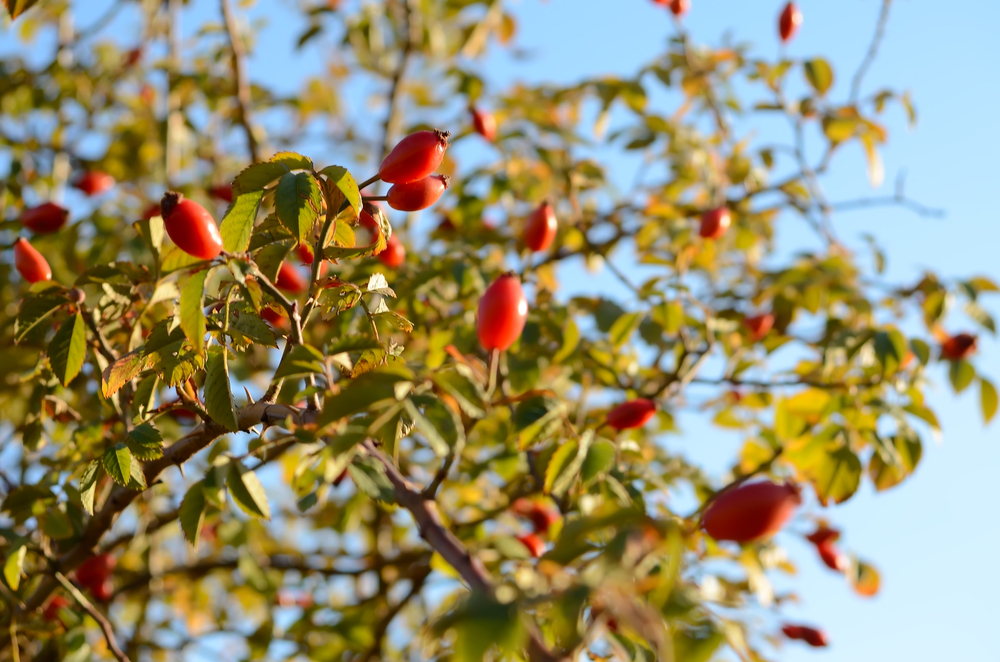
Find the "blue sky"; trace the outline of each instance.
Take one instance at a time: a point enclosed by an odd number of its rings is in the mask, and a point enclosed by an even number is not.
[[[783,536],[801,570],[794,583],[802,602],[789,615],[825,627],[833,645],[822,652],[788,644],[774,657],[783,661],[880,662],[887,660],[959,660],[977,662],[998,659],[993,632],[994,597],[1000,590],[995,558],[1000,536],[996,514],[996,469],[1000,463],[1000,422],[983,429],[975,388],[957,399],[950,395],[944,372],[933,372],[939,386],[930,395],[945,429],[941,444],[927,443],[922,465],[910,481],[878,496],[867,485],[851,501],[826,513],[846,531],[844,546],[876,564],[882,573],[883,593],[868,601],[853,595],[841,578],[826,570],[795,536]],[[890,144],[884,153],[887,185],[875,193],[868,187],[861,151],[844,150],[827,182],[833,200],[889,193],[899,171],[906,170],[907,191],[920,202],[947,210],[945,219],[924,219],[902,209],[886,207],[841,214],[836,221],[840,236],[860,247],[860,233],[873,233],[887,251],[890,276],[899,282],[914,281],[926,266],[950,276],[987,275],[1000,281],[1000,229],[992,196],[1000,131],[993,71],[1000,54],[994,31],[1000,23],[1000,3],[958,0],[947,5],[929,0],[897,0],[879,59],[868,75],[867,90],[883,85],[911,90],[920,116],[916,131],[908,131],[901,112],[889,111]],[[513,80],[566,82],[603,73],[631,73],[661,52],[673,29],[665,11],[648,0],[521,0],[513,5],[519,20],[518,45],[532,56],[524,61],[496,52],[484,68],[499,85]],[[869,43],[880,3],[875,0],[799,0],[806,20],[787,52],[796,58],[824,54],[839,74],[832,94],[843,94]],[[725,34],[754,43],[758,54],[773,56],[779,51],[774,27],[781,4],[776,0],[692,0],[693,8],[685,23],[696,41],[719,44]],[[256,10],[251,13],[271,20],[266,40],[277,49],[251,59],[251,77],[271,82],[284,78],[292,56],[287,46],[302,30],[293,12]],[[741,440],[722,435],[693,417],[684,418],[684,436],[667,439],[667,444],[719,472],[728,464]],[[980,368],[1000,380],[1000,352],[993,338],[981,342]],[[780,234],[783,249],[792,250],[808,239],[794,219],[786,218]],[[0,34],[0,52],[11,48],[9,35]]]

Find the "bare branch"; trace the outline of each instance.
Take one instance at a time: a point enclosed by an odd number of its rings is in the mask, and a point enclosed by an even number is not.
[[[109,649],[119,662],[130,662],[128,657],[117,644],[112,627],[107,619],[62,573],[57,571],[54,578],[70,593],[77,602],[99,625],[106,640]]]
[[[876,57],[880,44],[884,37],[885,31],[888,21],[891,4],[892,0],[882,0],[882,5],[875,33],[866,55],[854,76],[851,87],[850,100],[852,104],[856,102],[860,94],[860,90],[863,79]]]
[[[236,17],[230,0],[221,0],[221,5],[232,54],[232,69],[236,91],[236,99],[238,106],[238,120],[244,131],[250,156],[254,162],[260,161],[260,147],[254,131],[252,119],[252,97],[246,67],[246,53],[244,43],[239,33]]]

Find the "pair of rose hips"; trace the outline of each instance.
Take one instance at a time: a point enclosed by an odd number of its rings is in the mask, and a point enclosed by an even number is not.
[[[840,536],[840,532],[821,524],[815,532],[805,538],[814,545],[823,563],[831,569],[840,572],[844,572],[850,563],[848,558],[835,544]]]
[[[525,498],[519,498],[512,504],[512,510],[517,514],[529,520],[533,526],[535,532],[517,536],[517,540],[521,542],[528,550],[532,557],[538,558],[544,554],[545,544],[541,537],[547,534],[549,530],[561,517],[557,511],[544,505]]]

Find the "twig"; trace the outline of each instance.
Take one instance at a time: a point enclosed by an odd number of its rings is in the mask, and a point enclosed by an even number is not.
[[[900,195],[892,195],[894,196],[873,197],[829,203],[827,207],[833,211],[849,211],[868,207],[894,205],[903,207],[923,217],[934,218],[943,218],[947,214],[944,210],[927,206]]]
[[[866,55],[854,76],[851,87],[850,100],[852,104],[857,101],[863,79],[876,57],[880,44],[883,39],[888,20],[890,8],[892,0],[883,0],[881,9],[875,33]]]
[[[387,97],[388,109],[383,125],[383,135],[380,158],[388,154],[391,146],[392,133],[397,121],[398,107],[402,81],[414,48],[414,39],[412,33],[412,20],[411,11],[408,0],[402,0],[404,17],[404,24],[403,28],[406,35],[399,61],[393,72]]]
[[[494,590],[493,580],[480,559],[470,553],[461,541],[444,525],[438,512],[436,502],[425,498],[401,473],[389,458],[376,448],[370,438],[361,444],[365,451],[383,465],[387,477],[393,485],[397,504],[410,512],[417,524],[420,536],[452,566],[473,590],[492,595]],[[569,662],[570,658],[549,650],[537,628],[529,625],[528,630],[528,656],[534,662]]]
[[[109,649],[119,662],[130,662],[129,658],[119,647],[115,639],[114,633],[111,625],[105,616],[98,611],[94,605],[60,572],[56,571],[54,574],[56,579],[73,597],[77,602],[100,626],[106,640]]]
[[[252,97],[246,67],[246,54],[244,42],[240,36],[235,14],[230,0],[220,0],[222,11],[231,48],[232,56],[232,71],[236,88],[236,99],[238,106],[238,120],[243,129],[246,136],[248,150],[253,161],[257,162],[261,160],[259,152],[259,144],[254,132],[252,118]]]

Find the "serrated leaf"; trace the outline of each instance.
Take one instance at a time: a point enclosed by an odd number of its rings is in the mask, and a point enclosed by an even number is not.
[[[395,297],[395,292],[390,288],[384,275],[379,272],[374,272],[369,278],[366,288],[367,292],[380,294]]]
[[[247,470],[240,462],[230,462],[227,483],[230,494],[239,507],[249,515],[266,520],[270,519],[271,514],[265,490],[259,479],[253,471]]]
[[[49,362],[53,372],[63,385],[67,386],[79,373],[83,365],[86,354],[86,326],[82,314],[78,312],[72,319],[65,322],[59,328],[48,347]]]
[[[64,297],[46,296],[38,296],[23,299],[19,306],[15,324],[15,343],[19,343],[42,322],[68,301]]]
[[[178,516],[183,533],[192,546],[197,547],[199,542],[201,529],[204,522],[206,509],[206,502],[204,488],[204,481],[199,481],[188,490],[182,501],[178,512]]]
[[[248,250],[256,219],[264,193],[263,190],[244,192],[237,195],[234,187],[234,201],[228,208],[219,227],[224,249],[231,253],[241,253]]]
[[[159,382],[159,377],[155,374],[149,374],[138,383],[133,396],[133,422],[138,422],[145,418],[150,410],[153,408]]]
[[[342,337],[334,342],[327,348],[330,355],[346,352],[372,350],[378,350],[383,349],[382,344],[372,336],[362,335],[351,335]]]
[[[290,170],[311,170],[314,168],[313,163],[309,158],[297,153],[288,151],[278,152],[269,159],[269,163],[275,163],[283,165]]]
[[[347,470],[356,487],[368,496],[373,499],[387,503],[395,503],[395,490],[385,473],[384,467],[379,463],[371,461],[367,458],[357,457],[353,463],[347,466]]]
[[[209,350],[209,354],[206,366],[206,376],[204,388],[205,407],[212,419],[230,431],[237,431],[239,426],[236,413],[236,408],[230,388],[227,350],[223,347],[213,347]]]
[[[833,70],[829,63],[823,58],[815,58],[804,63],[806,79],[816,92],[823,96],[829,90],[834,81],[834,77]]]
[[[113,447],[106,450],[102,458],[103,466],[110,477],[118,484],[123,486],[127,486],[131,480],[132,472],[132,457],[131,453],[124,443],[119,443]]]
[[[362,412],[375,403],[385,400],[396,400],[397,387],[408,385],[413,375],[407,370],[394,367],[382,367],[367,372],[351,380],[337,393],[326,397],[323,409],[318,418],[317,425],[321,429],[346,417]]]
[[[280,178],[275,191],[275,210],[279,220],[300,243],[306,242],[310,239],[313,228],[322,210],[322,198],[319,186],[315,178],[310,173],[302,172],[297,174],[289,173]]]
[[[550,459],[545,471],[544,490],[546,494],[552,493],[554,485],[561,475],[570,470],[571,466],[577,458],[579,447],[576,441],[567,441],[558,447]]]
[[[438,457],[444,457],[450,452],[450,446],[435,426],[420,411],[410,398],[404,401],[404,406],[411,419],[412,419],[417,430],[424,436],[431,448]]]
[[[996,388],[991,382],[984,378],[980,378],[980,399],[983,418],[985,424],[989,424],[997,413],[1000,402]]]
[[[413,323],[401,315],[391,310],[388,310],[375,314],[378,318],[385,320],[391,324],[397,329],[405,333],[408,333],[412,332],[414,328]]]
[[[179,305],[180,315],[180,326],[187,338],[191,343],[196,354],[202,356],[205,350],[206,318],[204,312],[204,287],[209,271],[203,270],[191,275],[181,292]]]
[[[150,460],[157,459],[163,455],[162,448],[162,437],[159,431],[150,423],[144,423],[137,426],[130,431],[126,443],[127,446],[134,456],[142,460]]]
[[[355,179],[347,169],[340,166],[329,166],[320,171],[320,174],[326,177],[341,193],[349,204],[354,210],[356,217],[360,214],[362,206],[361,194]]]
[[[250,192],[261,191],[267,186],[289,171],[288,167],[281,163],[264,162],[254,164],[241,171],[233,181],[233,193],[234,197]]]
[[[23,570],[23,563],[26,553],[26,546],[22,543],[13,548],[8,554],[4,564],[3,574],[8,586],[15,591],[19,590],[20,581]]]
[[[293,347],[283,358],[274,376],[275,379],[313,374],[324,372],[324,355],[316,348],[307,344],[301,344]]]
[[[81,477],[79,486],[81,502],[86,512],[92,516],[94,513],[94,501],[96,493],[97,480],[101,467],[101,463],[97,460],[93,460],[88,466]]]

